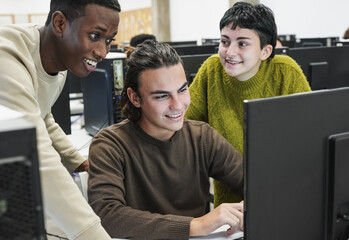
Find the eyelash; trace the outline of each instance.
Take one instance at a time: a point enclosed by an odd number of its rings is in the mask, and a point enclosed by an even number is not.
[[[238,42],[239,47],[247,47],[249,44],[246,42]],[[226,46],[231,44],[230,43],[228,40],[227,40],[221,40],[221,43]]]
[[[239,46],[244,47],[248,46],[248,43],[244,42],[239,42]]]
[[[223,45],[227,45],[228,43],[228,41],[226,40],[221,40],[221,42]]]
[[[158,100],[162,100],[169,97],[168,96],[167,94],[164,95],[156,96],[155,98]]]
[[[97,41],[101,38],[99,33],[90,33],[90,37],[93,41]],[[113,38],[109,39],[107,39],[106,43],[108,44],[106,45],[110,45],[112,42],[112,41],[116,40]]]
[[[170,97],[169,96],[168,94],[164,94],[164,95],[155,96],[155,99],[160,100],[166,99]],[[188,88],[186,87],[184,88],[183,88],[179,90],[178,89],[178,93],[182,93],[186,91],[187,91]]]

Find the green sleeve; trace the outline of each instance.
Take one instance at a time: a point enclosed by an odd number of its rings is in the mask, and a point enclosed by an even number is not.
[[[207,59],[200,68],[197,74],[189,88],[191,97],[191,103],[189,108],[186,113],[186,118],[190,119],[203,121],[208,122],[207,98],[207,82],[208,78],[207,69],[208,64]]]
[[[301,68],[297,62],[293,59],[289,57],[290,61],[289,67],[290,67],[294,70],[288,70],[287,76],[288,80],[292,82],[290,92],[286,93],[288,94],[299,93],[303,92],[307,92],[311,91],[311,88]]]

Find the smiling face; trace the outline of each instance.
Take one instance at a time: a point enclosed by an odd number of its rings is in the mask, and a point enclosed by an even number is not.
[[[138,123],[143,130],[150,135],[162,141],[168,141],[171,139],[175,132],[181,129],[183,125],[184,116],[190,104],[190,97],[188,85],[183,67],[181,63],[177,64],[177,65],[155,69],[147,69],[140,74],[139,81],[139,96],[130,88],[127,89],[127,95],[134,106],[141,108],[142,114]]]
[[[241,28],[237,26],[235,30],[231,29],[232,25],[224,27],[221,31],[221,39],[219,47],[219,52],[220,60],[227,74],[233,77],[240,81],[244,81],[248,80],[252,77],[258,72],[261,62],[269,57],[272,51],[272,45],[267,45],[261,49],[259,36],[254,30]]]
[[[71,70],[76,75],[82,77],[87,76],[90,72],[95,70],[98,62],[105,58],[110,49],[110,45],[118,30],[119,20],[119,14],[116,10],[94,4],[88,4],[85,8],[85,15],[74,20],[70,23],[66,23],[62,28],[62,32],[57,44],[59,49],[58,54],[60,63],[67,69]]]

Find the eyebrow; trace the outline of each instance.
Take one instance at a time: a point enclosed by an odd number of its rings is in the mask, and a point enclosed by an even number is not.
[[[239,40],[247,40],[245,39],[249,40],[252,38],[244,37],[240,37],[236,39]],[[226,35],[222,35],[220,36],[228,39],[231,39]]]
[[[160,94],[168,94],[169,92],[170,91],[158,90],[156,91],[151,92],[151,95]],[[178,90],[180,90],[184,88],[188,85],[188,84],[187,80]]]
[[[108,31],[104,28],[99,26],[96,26],[95,29],[98,30],[105,32],[106,32]]]

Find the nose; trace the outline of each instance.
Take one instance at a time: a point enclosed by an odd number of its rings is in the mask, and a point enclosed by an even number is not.
[[[110,48],[109,45],[104,44],[106,43],[99,42],[96,47],[93,51],[94,55],[98,58],[96,59],[104,59],[108,53]]]
[[[238,47],[234,44],[230,44],[230,45],[227,50],[227,55],[230,56],[235,56],[237,55]]]
[[[176,95],[173,95],[171,99],[170,108],[172,110],[178,110],[182,109],[183,105],[182,101],[181,100],[180,96]]]

